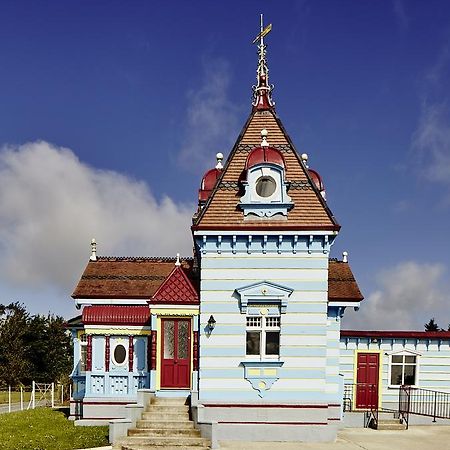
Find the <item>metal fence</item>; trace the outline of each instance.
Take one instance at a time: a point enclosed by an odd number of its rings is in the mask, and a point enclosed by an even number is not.
[[[399,412],[408,427],[409,415],[412,414],[432,417],[435,423],[437,418],[446,419],[450,419],[450,393],[425,389],[402,385],[399,390]]]
[[[0,389],[0,413],[28,410],[38,407],[58,407],[68,403],[71,395],[71,386],[52,383],[38,383],[33,381],[31,385],[25,386],[16,386],[18,387],[8,386]]]

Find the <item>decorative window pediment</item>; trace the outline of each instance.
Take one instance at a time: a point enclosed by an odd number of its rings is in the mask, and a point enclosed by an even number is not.
[[[279,305],[281,313],[285,313],[287,308],[288,300],[293,291],[291,288],[266,281],[263,281],[236,289],[238,295],[240,300],[240,305],[241,313],[247,313],[248,306],[252,304],[264,304],[271,305],[275,304]]]

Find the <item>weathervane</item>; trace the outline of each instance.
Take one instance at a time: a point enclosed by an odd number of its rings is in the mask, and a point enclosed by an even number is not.
[[[270,24],[264,28],[263,21],[263,13],[260,16],[260,32],[253,41],[253,45],[258,42],[258,54],[259,58],[257,72],[257,84],[252,87],[253,91],[253,101],[252,103],[255,109],[268,109],[274,106],[274,103],[271,97],[271,92],[275,86],[269,84],[268,70],[266,58],[266,49],[267,47],[264,43],[264,37],[272,30],[272,24]]]

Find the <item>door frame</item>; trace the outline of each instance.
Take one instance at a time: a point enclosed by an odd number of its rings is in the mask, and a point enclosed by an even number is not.
[[[357,408],[356,406],[357,396],[357,383],[358,361],[358,355],[366,353],[369,354],[378,354],[379,356],[378,362],[379,366],[378,375],[378,408],[380,408],[382,404],[382,387],[383,353],[385,353],[381,350],[361,349],[357,349],[354,353],[354,361],[353,368],[354,366],[353,375],[353,381],[354,385],[353,388],[354,410],[361,410],[359,411],[367,410],[367,408]]]
[[[172,314],[167,314],[157,315],[157,352],[156,389],[157,391],[164,390],[192,390],[193,356],[193,336],[194,328],[193,315],[178,315],[174,313]],[[188,386],[177,388],[167,388],[161,386],[162,377],[163,343],[164,336],[163,335],[163,320],[185,320],[189,322],[189,381]]]

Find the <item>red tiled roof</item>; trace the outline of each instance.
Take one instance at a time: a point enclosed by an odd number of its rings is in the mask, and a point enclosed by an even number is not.
[[[152,298],[151,303],[187,304],[199,304],[199,297],[192,284],[181,267],[175,267],[171,273],[162,284]]]
[[[360,302],[365,297],[363,297],[349,265],[348,263],[331,259],[329,262],[328,285],[328,300],[331,302],[335,301]]]
[[[150,299],[173,269],[177,258],[136,258],[98,257],[96,261],[89,261],[72,295],[73,298],[121,298]],[[192,268],[193,263],[192,259],[183,259],[182,266],[189,278],[194,279]]]
[[[142,305],[94,305],[92,306],[85,306],[82,313],[82,321],[84,325],[115,325],[119,324],[126,325],[150,325],[150,310],[148,306]]]
[[[443,332],[435,331],[382,331],[378,330],[372,331],[362,330],[364,331],[356,330],[340,330],[341,337],[352,337],[356,338],[360,337],[379,338],[394,338],[431,339],[450,339],[450,331],[441,331]]]
[[[192,228],[196,230],[237,230],[264,229],[283,230],[287,229],[302,230],[340,230],[339,226],[311,178],[295,149],[281,122],[272,110],[262,111],[257,110],[252,112],[239,137],[230,155],[209,199],[194,221]],[[244,221],[243,211],[239,207],[240,199],[243,194],[239,181],[242,177],[248,155],[255,147],[260,147],[261,141],[260,131],[265,128],[268,132],[267,140],[270,146],[280,151],[283,156],[285,164],[285,175],[286,181],[291,183],[288,193],[294,204],[285,219],[281,220],[268,218],[264,220],[247,216]]]

